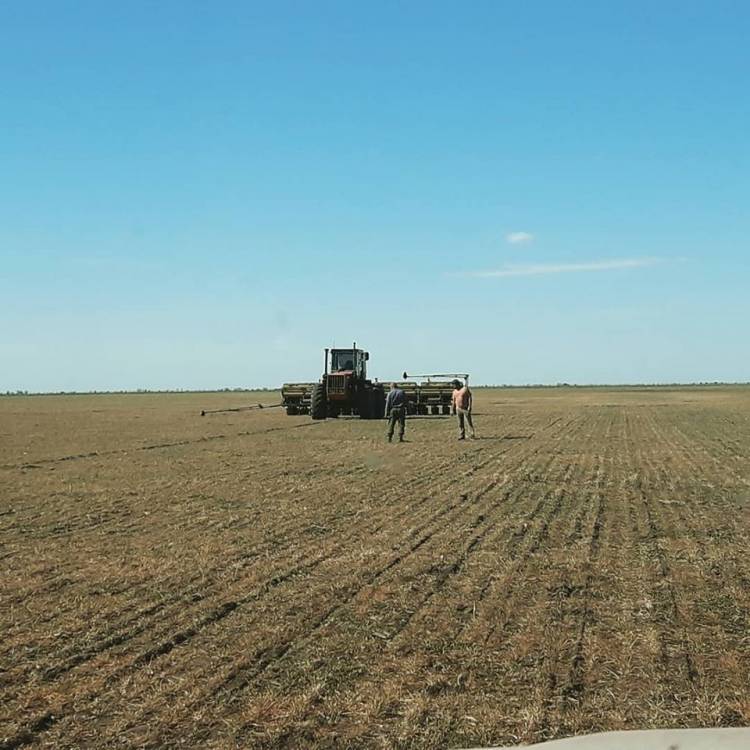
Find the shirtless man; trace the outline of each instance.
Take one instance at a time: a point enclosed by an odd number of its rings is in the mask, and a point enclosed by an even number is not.
[[[459,428],[459,440],[464,440],[466,436],[466,424],[468,424],[470,431],[470,438],[475,439],[476,435],[472,419],[472,394],[467,384],[462,386],[460,380],[453,380],[454,390],[452,396],[452,414],[457,415]]]

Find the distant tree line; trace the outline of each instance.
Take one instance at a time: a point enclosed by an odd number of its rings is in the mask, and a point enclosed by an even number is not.
[[[682,383],[678,382],[670,383],[663,382],[653,383],[612,383],[590,384],[561,383],[551,384],[527,384],[523,385],[513,384],[494,384],[472,385],[473,389],[489,388],[519,389],[556,389],[560,388],[591,389],[623,388],[627,389],[644,388],[680,388],[703,387],[748,386],[750,382],[740,381],[736,382],[718,381],[699,381],[701,382]]]
[[[6,390],[1,396],[28,396],[81,395],[117,395],[140,394],[180,394],[203,393],[236,393],[259,392],[274,392],[280,388],[259,387],[257,388],[226,387],[218,389],[147,389],[70,391],[66,390],[38,392],[23,390]]]
[[[703,381],[691,383],[628,383],[588,384],[584,385],[572,383],[542,384],[494,384],[472,385],[472,389],[493,388],[516,389],[554,389],[563,388],[586,389],[624,388],[628,389],[641,388],[678,388],[701,387],[748,386],[750,382]],[[43,396],[64,395],[68,396],[83,395],[112,395],[145,394],[238,393],[261,392],[274,392],[280,390],[280,387],[257,387],[253,388],[233,387],[228,387],[216,389],[146,389],[124,390],[56,391],[38,392],[23,390],[6,390],[4,393],[0,392],[0,396]]]

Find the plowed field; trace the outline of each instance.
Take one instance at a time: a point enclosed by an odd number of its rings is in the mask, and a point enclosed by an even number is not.
[[[198,416],[200,409],[274,400],[274,395],[158,395],[1,398],[0,403],[0,747],[434,748],[526,742],[612,728],[750,725],[750,388],[482,390],[474,394],[478,441],[457,442],[452,420],[428,417],[407,422],[407,444],[386,444],[383,423],[344,418],[320,423],[270,410]]]

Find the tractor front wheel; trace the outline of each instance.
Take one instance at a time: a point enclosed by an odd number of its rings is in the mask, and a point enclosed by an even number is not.
[[[312,387],[310,412],[313,420],[321,420],[326,418],[328,409],[325,387],[322,383],[317,383]]]

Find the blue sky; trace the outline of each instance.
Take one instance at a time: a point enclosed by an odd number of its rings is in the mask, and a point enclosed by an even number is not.
[[[3,331],[0,390],[269,386],[319,375],[324,347],[356,340],[371,351],[371,374],[386,379],[405,369],[421,371],[466,370],[479,383],[627,382],[749,380],[750,106],[750,4],[743,2],[480,2],[466,3],[161,2],[0,2],[0,323]]]

